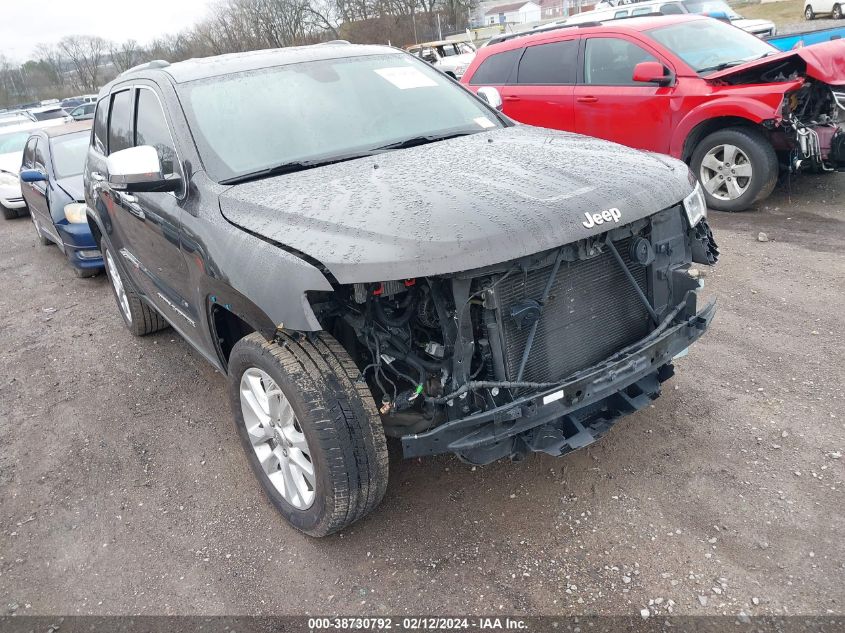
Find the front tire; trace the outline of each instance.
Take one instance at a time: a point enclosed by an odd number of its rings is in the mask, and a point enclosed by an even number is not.
[[[766,136],[755,128],[735,127],[717,131],[704,138],[698,145],[692,155],[691,168],[701,183],[708,206],[716,210],[732,212],[745,210],[754,203],[769,196],[777,183],[778,163],[774,149]]]
[[[358,381],[359,370],[344,349],[329,334],[321,333],[311,338],[298,338],[281,333],[279,342],[268,342],[257,332],[240,340],[231,351],[228,368],[230,401],[240,437],[254,473],[277,510],[296,528],[311,536],[320,537],[336,532],[365,516],[376,507],[383,497],[388,482],[388,456],[385,437],[377,409],[365,383]]]
[[[813,20],[815,16],[814,11],[811,5],[807,5],[805,8],[804,14],[805,20],[809,21]]]
[[[17,210],[8,208],[0,204],[0,211],[6,220],[16,219],[18,216]]]
[[[160,314],[142,300],[126,280],[118,267],[111,250],[103,239],[101,246],[107,276],[110,282],[120,313],[127,328],[134,336],[143,336],[166,328],[168,324]]]
[[[843,13],[841,5],[837,4],[833,6],[832,14],[832,18],[837,20],[842,19]]]

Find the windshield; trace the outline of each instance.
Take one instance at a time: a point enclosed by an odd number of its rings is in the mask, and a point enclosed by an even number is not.
[[[724,13],[730,20],[741,19],[741,16],[734,11],[727,3],[722,0],[685,0],[684,4],[690,13],[708,14],[715,13]]]
[[[32,112],[33,116],[39,121],[43,121],[61,118],[67,116],[66,111],[60,108],[58,109],[51,110],[40,112]]]
[[[18,152],[22,152],[30,133],[27,131],[18,131],[20,132],[0,133],[0,154],[4,154]]]
[[[81,132],[55,137],[51,140],[53,171],[56,179],[79,175],[83,173],[90,137],[89,131]]]
[[[313,61],[200,80],[181,85],[180,95],[207,171],[218,182],[291,162],[338,160],[413,138],[477,132],[503,125],[494,113],[469,93],[426,64],[409,55],[403,53]]]
[[[654,29],[649,32],[653,38],[678,56],[698,73],[705,74],[780,52],[760,39],[740,29],[720,21],[711,19],[697,19]]]

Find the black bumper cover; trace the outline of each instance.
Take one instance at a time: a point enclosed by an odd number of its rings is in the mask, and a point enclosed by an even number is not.
[[[447,422],[429,431],[401,437],[404,455],[408,458],[452,452],[472,464],[485,464],[507,456],[518,457],[530,451],[541,451],[557,456],[592,443],[607,431],[619,417],[643,408],[659,395],[660,383],[672,375],[671,360],[704,333],[715,313],[715,301],[711,301],[700,312],[696,310],[697,290],[690,290],[683,301],[645,338],[595,366],[582,371],[556,386],[518,399],[500,407]]]

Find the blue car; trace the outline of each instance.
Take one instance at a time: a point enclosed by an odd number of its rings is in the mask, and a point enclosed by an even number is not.
[[[92,235],[86,216],[82,175],[90,138],[91,121],[81,121],[60,126],[45,128],[32,132],[25,146],[20,176],[22,194],[27,205],[40,243],[44,246],[54,242],[66,256],[78,277],[89,277],[98,274],[104,267],[102,255]]]

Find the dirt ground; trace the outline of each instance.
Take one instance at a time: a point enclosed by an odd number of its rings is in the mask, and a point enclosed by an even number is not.
[[[677,373],[654,406],[622,421],[599,443],[562,459],[536,455],[523,463],[471,468],[450,457],[403,461],[393,456],[387,497],[373,515],[339,535],[316,541],[291,530],[270,506],[250,472],[227,407],[223,378],[171,331],[136,340],[124,329],[105,277],[76,280],[56,248],[38,246],[29,219],[0,223],[0,614],[421,614],[637,614],[645,607],[658,614],[843,614],[845,610],[845,458],[845,338],[841,321],[845,306],[845,175],[804,177],[780,188],[755,212],[710,215],[723,256],[705,280],[721,305],[711,330],[677,366]]]

